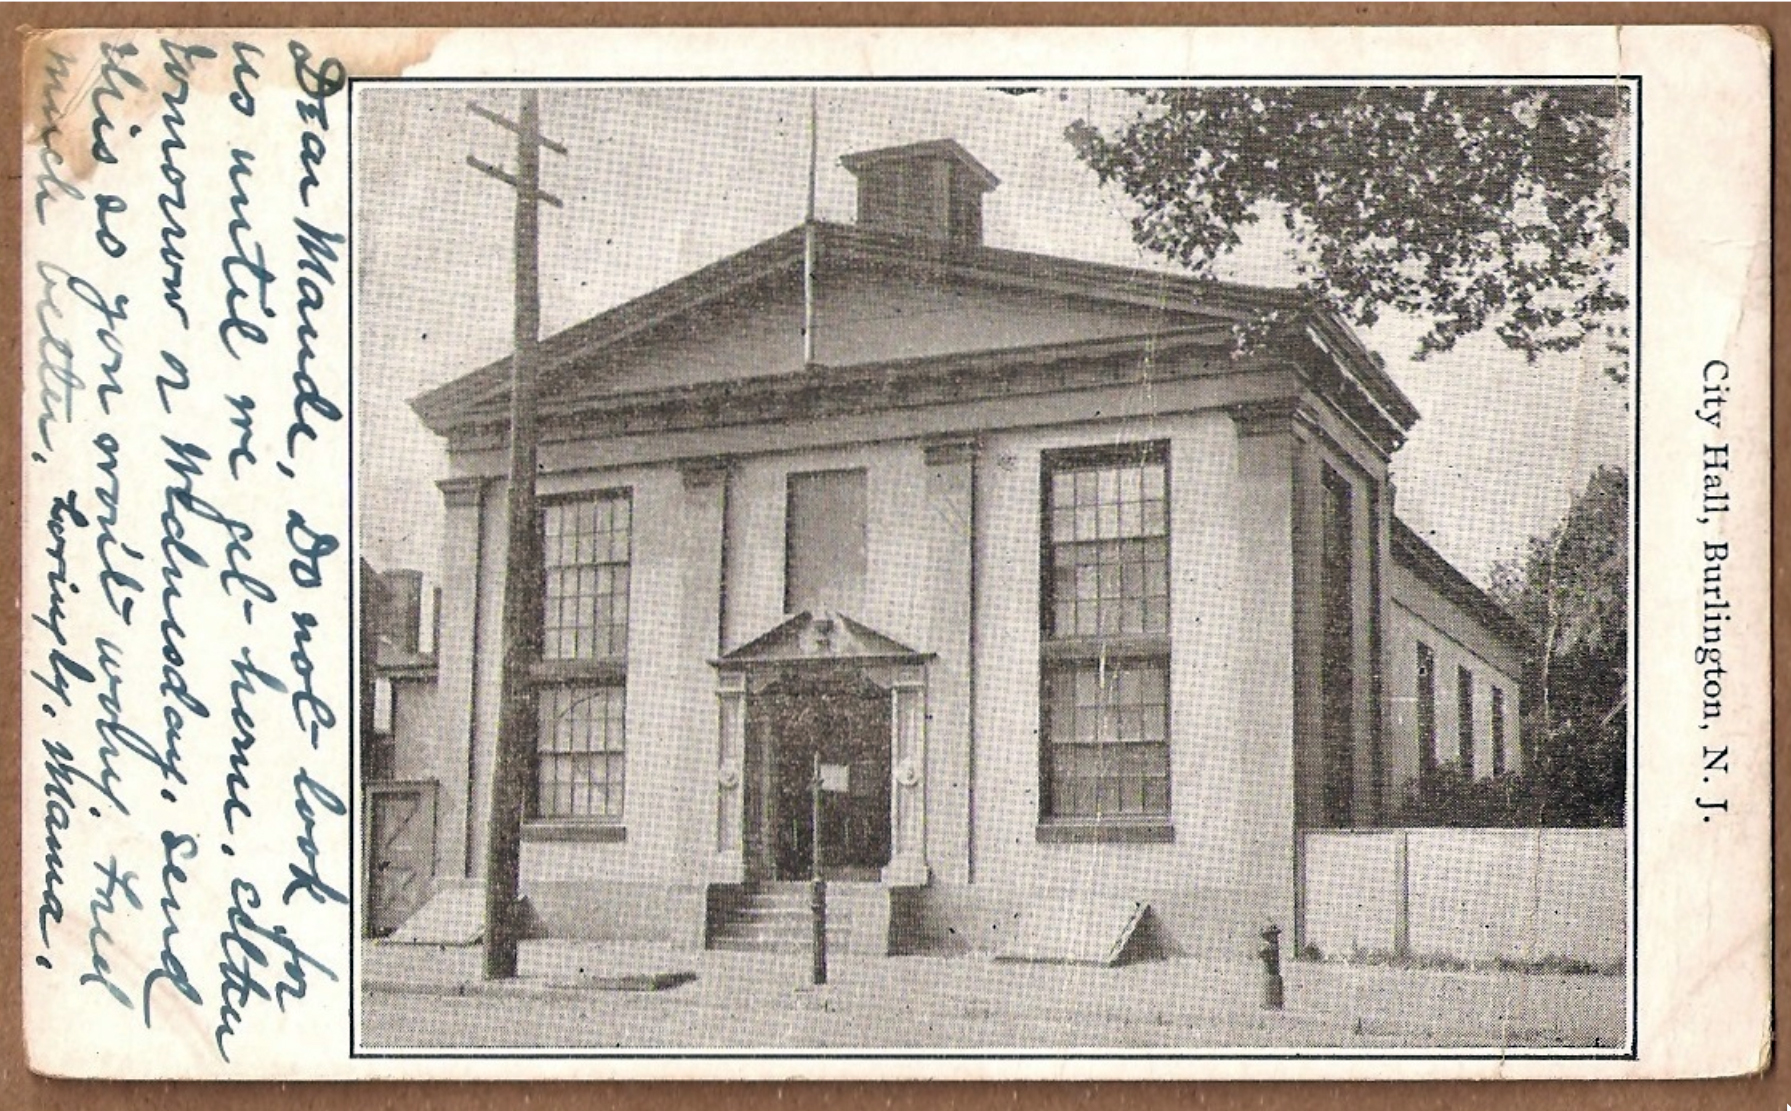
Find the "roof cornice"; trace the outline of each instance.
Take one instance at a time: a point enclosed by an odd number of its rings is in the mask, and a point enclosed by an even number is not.
[[[1517,620],[1484,590],[1473,582],[1399,517],[1395,514],[1391,520],[1391,539],[1394,559],[1451,601],[1472,613],[1509,642],[1513,648],[1520,649],[1528,642],[1528,636]]]
[[[1238,323],[1276,314],[1307,322],[1309,340],[1334,363],[1361,419],[1390,426],[1397,442],[1418,418],[1415,407],[1344,323],[1296,291],[1215,282],[1164,272],[874,231],[854,226],[816,222],[820,265],[857,260],[1000,286],[1176,312],[1195,312]],[[801,264],[805,225],[798,226],[553,335],[540,345],[543,378],[582,365],[592,377],[601,377],[597,364],[602,352],[659,323]],[[511,359],[507,356],[412,400],[412,406],[427,427],[439,435],[481,420],[481,410],[507,396]]]
[[[1229,365],[1231,332],[1223,323],[1175,328],[1151,333],[848,364],[818,364],[799,371],[712,382],[692,383],[598,396],[564,397],[544,400],[540,414],[542,439],[548,443],[572,437],[638,434],[643,425],[685,428],[758,423],[826,412],[909,407],[1121,384],[1116,368],[1131,368],[1123,373],[1168,381],[1190,375],[1185,356],[1202,351]],[[470,409],[455,430],[458,441],[502,434],[509,416],[501,396]]]

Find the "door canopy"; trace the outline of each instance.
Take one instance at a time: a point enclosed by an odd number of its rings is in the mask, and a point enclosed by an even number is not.
[[[924,664],[932,655],[918,651],[843,614],[827,610],[796,614],[758,637],[713,661],[715,667],[723,673],[757,670],[762,667],[796,667],[822,665],[856,665],[871,674],[884,667]]]

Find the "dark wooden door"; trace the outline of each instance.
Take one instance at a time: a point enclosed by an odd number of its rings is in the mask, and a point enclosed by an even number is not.
[[[382,937],[391,933],[420,908],[428,897],[434,862],[435,794],[433,783],[373,784],[368,787],[368,896],[366,928],[370,936]]]
[[[820,800],[820,839],[823,876],[833,879],[875,880],[890,858],[890,704],[888,692],[855,677],[780,682],[756,696],[750,713],[765,771],[764,803],[760,814],[765,878],[800,880],[812,875],[816,837],[811,783],[816,762],[849,767],[848,791],[823,791]]]

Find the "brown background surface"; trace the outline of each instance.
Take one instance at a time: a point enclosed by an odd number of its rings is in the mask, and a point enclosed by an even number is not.
[[[1054,1109],[1249,1108],[1255,1111],[1520,1107],[1537,1110],[1791,1108],[1791,1079],[1781,1058],[1760,1076],[1728,1080],[1667,1082],[1117,1083],[938,1084],[442,1083],[195,1084],[57,1081],[32,1075],[25,1063],[21,1022],[19,765],[14,747],[0,757],[0,898],[10,915],[0,930],[0,1107],[41,1109],[260,1108],[372,1109],[438,1107],[454,1111],[579,1108],[847,1108]],[[5,137],[6,197],[0,205],[0,274],[4,274],[5,366],[20,366],[20,61],[22,36],[30,27],[284,26],[706,26],[1203,25],[1748,24],[1764,26],[1777,45],[1791,40],[1791,4],[1741,3],[1608,4],[1246,4],[823,4],[454,4],[348,3],[295,6],[212,3],[90,4],[23,3],[5,7],[5,46],[0,62],[0,131]],[[19,534],[19,391],[0,391],[0,441],[6,456],[4,544],[16,550]],[[19,636],[16,620],[0,638],[0,735],[18,735]],[[1786,357],[1791,326],[1784,289],[1791,284],[1791,237],[1779,235],[1774,243],[1774,355]],[[1774,614],[1788,586],[1783,545],[1791,504],[1774,452]],[[1772,83],[1774,152],[1781,151],[1791,116],[1791,87],[1783,67],[1775,64]],[[1791,212],[1791,194],[1774,156],[1775,231]],[[17,599],[19,568],[17,558],[0,561],[0,598]],[[1791,415],[1775,389],[1774,442],[1791,436]],[[1775,746],[1780,727],[1778,679],[1791,674],[1791,664],[1774,655]],[[1784,788],[1791,762],[1774,761],[1774,794]],[[1775,951],[1784,952],[1785,921],[1775,913]],[[1775,868],[1775,904],[1784,898],[1787,874]],[[1775,813],[1775,847],[1785,849],[1785,832]],[[1774,970],[1778,995],[1786,990],[1785,969]]]

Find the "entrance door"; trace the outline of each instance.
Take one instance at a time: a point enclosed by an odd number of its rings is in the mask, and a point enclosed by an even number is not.
[[[369,936],[382,937],[391,933],[420,908],[428,895],[434,856],[434,786],[428,783],[396,783],[368,785],[369,886],[366,927]]]
[[[749,705],[749,748],[756,748],[762,773],[748,778],[749,795],[760,792],[760,800],[748,799],[748,821],[762,823],[748,844],[762,859],[748,862],[750,874],[778,880],[799,880],[811,877],[816,837],[811,783],[816,763],[847,769],[843,791],[822,791],[820,805],[820,842],[823,877],[838,880],[877,880],[890,859],[890,694],[854,674],[780,681],[753,695]]]

